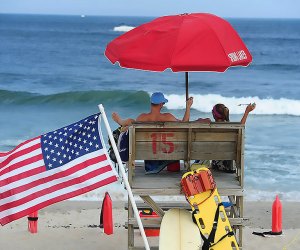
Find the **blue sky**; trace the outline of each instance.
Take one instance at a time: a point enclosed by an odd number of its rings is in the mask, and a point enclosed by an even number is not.
[[[171,14],[197,12],[209,12],[224,17],[247,17],[270,18],[300,18],[300,0],[0,0],[0,13],[52,14],[89,15],[106,15],[129,16],[158,16]]]

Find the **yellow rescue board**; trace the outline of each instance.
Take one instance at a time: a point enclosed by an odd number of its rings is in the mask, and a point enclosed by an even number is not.
[[[199,230],[207,239],[212,229],[214,220],[218,204],[222,202],[216,187],[214,190],[210,190],[188,197],[187,198],[192,207],[193,211],[196,209],[197,212],[194,216],[197,223]],[[232,229],[226,214],[224,206],[219,206],[219,212],[217,228],[215,235],[214,242],[218,242],[217,244],[209,248],[209,250],[232,250],[230,249],[238,250],[239,248],[235,236],[227,236],[220,241],[219,240],[225,235],[229,232],[232,232]],[[189,172],[185,173],[182,177],[182,179],[189,175],[196,173],[200,171],[206,171],[209,169],[203,167],[196,170]]]
[[[193,221],[191,212],[184,209],[180,209],[174,208],[166,211],[161,223],[159,241],[159,250],[199,250],[201,245],[201,238],[199,230],[197,226]]]

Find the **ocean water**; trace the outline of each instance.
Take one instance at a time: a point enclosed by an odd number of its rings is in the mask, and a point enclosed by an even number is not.
[[[117,127],[110,119],[111,112],[116,111],[127,117],[136,117],[139,113],[148,111],[149,94],[156,91],[163,91],[169,100],[164,110],[174,113],[178,118],[183,116],[185,89],[183,73],[173,73],[169,71],[158,73],[124,69],[110,63],[103,54],[107,43],[124,32],[154,18],[127,17],[57,16],[35,15],[1,15],[0,17],[0,152],[10,150],[24,140],[69,124],[98,111],[98,104],[103,103],[112,127]],[[220,102],[225,104],[230,110],[232,121],[239,121],[245,108],[237,105],[241,103],[255,102],[258,108],[249,115],[246,128],[245,165],[245,180],[246,200],[273,200],[275,195],[279,193],[283,200],[300,200],[300,36],[300,20],[252,19],[228,19],[238,32],[253,55],[253,62],[248,68],[233,68],[223,73],[190,73],[190,95],[194,96],[194,103],[191,118],[208,117],[212,118],[211,111],[213,105]],[[125,192],[119,184],[114,184],[79,197],[79,199],[95,200],[103,196],[103,189],[108,189],[120,198],[125,196]]]

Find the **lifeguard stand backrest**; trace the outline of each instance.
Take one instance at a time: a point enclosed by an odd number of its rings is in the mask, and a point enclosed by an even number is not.
[[[240,163],[241,157],[244,153],[244,126],[239,123],[221,123],[203,124],[195,122],[183,123],[165,122],[167,123],[135,123],[130,129],[130,153],[133,160],[194,160],[198,159],[203,160],[235,160]]]

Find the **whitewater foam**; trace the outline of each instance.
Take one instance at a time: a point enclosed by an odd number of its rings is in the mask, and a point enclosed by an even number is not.
[[[221,95],[215,94],[200,95],[198,94],[189,94],[194,97],[193,108],[199,111],[206,113],[210,113],[214,105],[218,103],[222,103],[226,105],[229,109],[231,114],[243,114],[246,106],[237,106],[240,104],[251,103],[256,102],[256,108],[253,112],[253,114],[266,115],[287,115],[300,116],[300,100],[287,99],[287,98],[274,99],[272,98],[262,99],[256,96],[252,97],[225,97]],[[169,109],[185,109],[185,95],[180,95],[172,94],[170,95],[166,95],[169,102],[165,105]]]
[[[254,190],[256,189],[248,190],[246,188],[244,192],[245,196],[245,200],[248,201],[273,201],[277,194],[281,200],[286,201],[299,201],[300,199],[300,193],[296,191],[284,192],[278,190],[270,191]]]
[[[113,31],[120,32],[126,32],[131,30],[135,28],[136,27],[124,25],[120,25],[122,26],[117,26],[113,28]]]
[[[101,201],[104,197],[106,191],[108,191],[113,201],[127,201],[128,196],[126,191],[121,184],[115,183],[117,184],[112,184],[73,198],[70,200],[85,201]],[[280,199],[284,201],[300,201],[300,193],[296,191],[285,192],[278,190],[270,191],[266,191],[254,189],[248,189],[246,188],[244,192],[246,201],[273,201],[277,194],[280,198]],[[162,201],[173,201],[173,202],[177,201],[184,202],[185,200],[184,195],[180,196],[154,196],[152,199]],[[136,201],[143,201],[138,197],[136,197]]]

